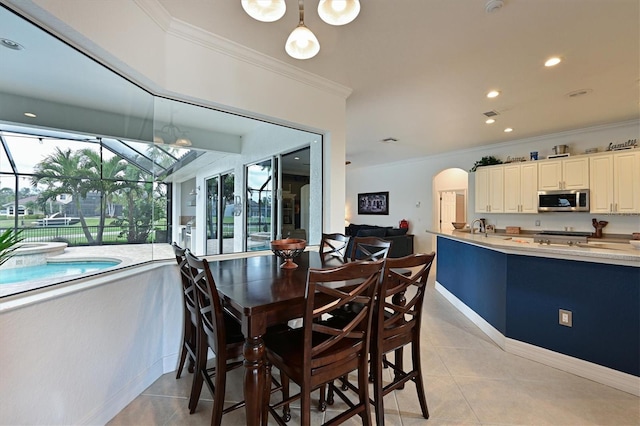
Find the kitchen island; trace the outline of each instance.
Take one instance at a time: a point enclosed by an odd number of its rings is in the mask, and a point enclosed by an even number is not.
[[[514,353],[640,396],[640,252],[630,245],[604,242],[590,243],[583,246],[541,245],[526,236],[489,234],[454,232],[431,232],[437,235],[437,253],[436,288],[498,344],[508,352]],[[571,313],[571,326],[559,324],[560,309]]]

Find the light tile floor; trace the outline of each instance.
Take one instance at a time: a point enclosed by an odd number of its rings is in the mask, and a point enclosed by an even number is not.
[[[422,419],[413,384],[385,397],[385,421],[386,425],[598,425],[640,425],[640,398],[629,394],[505,352],[497,346],[434,289],[432,277],[425,301],[425,312],[422,333],[422,357],[424,378],[430,415],[430,420]],[[175,372],[163,375],[116,416],[108,425],[210,425],[212,398],[205,386],[196,412],[190,416],[187,404],[192,376],[185,371],[181,379],[175,380]],[[227,401],[236,401],[242,398],[240,369],[228,375]],[[320,424],[325,418],[329,419],[343,406],[337,402],[328,408],[326,414],[314,409],[312,413],[312,424]],[[242,409],[223,416],[223,425],[245,425],[244,414]],[[291,425],[299,424],[299,412],[293,407]],[[361,424],[360,418],[356,418],[346,423],[353,425]],[[271,417],[268,424],[276,424]]]

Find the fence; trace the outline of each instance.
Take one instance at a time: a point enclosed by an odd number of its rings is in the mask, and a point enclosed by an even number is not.
[[[24,242],[39,242],[60,241],[65,242],[72,246],[90,245],[82,227],[78,226],[48,226],[46,227],[18,227],[18,230],[22,230],[21,236]],[[126,232],[129,228],[120,226],[103,226],[102,244],[128,244]],[[137,233],[143,235],[148,232],[150,232],[145,241],[136,241],[136,243],[142,243],[157,240],[157,242],[166,242],[167,229],[154,227],[156,229],[155,233],[149,230],[150,227],[136,227]],[[96,240],[100,226],[87,226],[86,228],[95,241]],[[0,229],[0,233],[5,231],[5,229]]]

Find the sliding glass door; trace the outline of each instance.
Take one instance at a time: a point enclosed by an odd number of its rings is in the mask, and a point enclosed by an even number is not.
[[[277,186],[274,182],[277,176],[274,172],[274,159],[270,159],[250,165],[246,167],[246,204],[245,208],[246,218],[246,251],[261,250],[266,250],[270,249],[270,241],[275,238],[275,230],[272,225],[277,222],[273,222],[274,214],[274,190]]]
[[[234,192],[235,179],[233,173],[226,173],[207,179],[207,210],[206,214],[207,220],[207,239],[206,254],[212,254],[231,253],[242,250],[240,243],[236,244],[235,227],[236,220],[240,219],[240,211],[236,208]]]
[[[309,147],[278,156],[279,165],[278,169],[279,173],[278,204],[276,208],[278,220],[278,233],[283,238],[295,238],[309,240],[310,214],[310,191],[311,187],[310,176],[310,147]]]

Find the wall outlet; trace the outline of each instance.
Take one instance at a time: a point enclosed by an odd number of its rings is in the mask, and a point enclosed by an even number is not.
[[[559,324],[564,326],[571,327],[572,327],[572,312],[567,310],[560,309],[559,312]]]
[[[536,220],[535,222],[535,226],[538,227],[540,226],[540,220]]]

